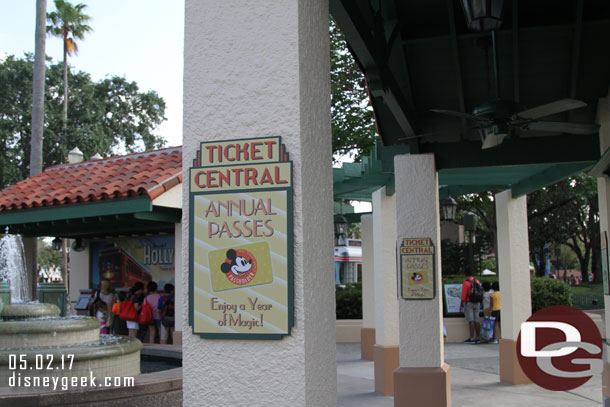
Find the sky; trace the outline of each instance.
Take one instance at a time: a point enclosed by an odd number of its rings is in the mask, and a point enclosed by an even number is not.
[[[166,146],[182,145],[182,87],[183,63],[184,0],[73,0],[72,4],[83,3],[87,5],[85,13],[92,18],[89,23],[93,30],[82,40],[77,42],[79,49],[78,55],[69,57],[69,63],[73,70],[88,72],[95,81],[116,75],[137,83],[141,91],[155,90],[166,102],[166,119],[155,132],[166,140]],[[25,52],[34,53],[35,33],[35,12],[36,0],[0,0],[0,58],[10,54],[22,58]],[[46,40],[46,53],[55,63],[63,60],[62,39],[48,36]],[[54,0],[47,0],[47,12],[55,10]]]
[[[116,75],[138,83],[140,91],[155,90],[166,102],[166,119],[155,132],[166,140],[166,146],[177,146],[182,144],[182,95],[184,16],[184,0],[73,0],[72,4],[83,3],[87,5],[84,13],[91,17],[89,24],[94,30],[78,43],[79,53],[68,58],[72,70],[88,72],[95,81]],[[27,52],[34,53],[35,39],[35,12],[36,0],[0,0],[0,59],[10,54],[20,58]],[[62,39],[48,36],[46,40],[46,53],[55,63],[63,60]],[[356,204],[356,212],[370,211],[370,204]],[[47,12],[55,11],[54,0],[47,0]],[[350,156],[341,157],[341,162],[354,161]]]

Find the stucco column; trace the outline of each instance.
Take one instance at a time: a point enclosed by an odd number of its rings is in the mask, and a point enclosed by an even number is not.
[[[393,371],[398,367],[399,359],[398,320],[398,312],[395,245],[396,237],[396,196],[387,196],[385,187],[373,192],[372,199],[373,214],[374,272],[375,330],[375,343],[373,353],[373,357],[375,368],[375,392],[388,396],[394,395],[394,384]]]
[[[189,283],[184,281],[183,266],[189,266],[182,260],[188,258],[188,252],[185,254],[182,242],[182,223],[176,223],[175,226],[174,238],[175,240],[174,244],[175,254],[174,258],[175,278],[174,284],[175,288],[174,297],[174,301],[175,305],[184,303],[184,283]],[[173,344],[182,344],[182,335],[184,328],[185,308],[176,305],[175,314],[175,324],[173,338]]]
[[[500,379],[503,383],[512,384],[525,384],[531,382],[523,372],[517,359],[516,344],[521,324],[531,316],[531,289],[529,267],[529,252],[526,195],[513,199],[511,189],[495,195],[498,250],[498,261],[499,281],[501,296],[501,318],[502,338],[499,345],[500,363]]]
[[[604,241],[604,236],[610,235],[610,178],[605,176],[598,178],[598,195],[600,222],[600,229],[603,247]],[[610,100],[607,98],[601,98],[598,103],[597,120],[600,125],[599,136],[600,134],[600,149],[602,155],[610,146]],[[602,376],[602,392],[605,405],[610,402],[610,364],[607,359],[604,362],[604,368]],[[610,296],[604,294],[605,312],[605,326],[606,332],[602,332],[602,337],[609,338],[610,328]],[[610,350],[610,346],[604,344],[606,353],[606,356]]]
[[[183,312],[183,394],[185,406],[336,406],[335,309],[333,271],[333,240],[329,61],[328,2],[324,0],[308,1],[288,0],[247,2],[239,1],[186,0],[184,59],[184,98],[183,173],[186,180],[200,142],[241,138],[280,136],[293,163],[294,241],[294,324],[290,335],[279,340],[203,339],[193,333]],[[189,309],[188,297],[189,215],[188,182],[183,182],[183,310]]]
[[[400,241],[404,238],[420,238],[431,239],[435,255],[435,282],[433,299],[411,300],[399,299],[400,345],[400,366],[394,373],[395,383],[394,406],[411,406],[446,407],[451,405],[450,367],[444,361],[442,288],[440,245],[440,218],[439,211],[438,178],[433,155],[424,155],[403,155],[395,156],[397,239],[393,243],[394,256],[397,257],[396,251]]]
[[[373,348],[375,344],[375,312],[374,281],[374,251],[373,228],[373,219],[372,215],[363,215],[361,218],[362,254],[362,304],[363,322],[361,332],[361,359],[373,361]]]

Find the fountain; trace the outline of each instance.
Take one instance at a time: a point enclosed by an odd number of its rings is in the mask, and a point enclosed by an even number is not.
[[[98,381],[102,381],[107,377],[118,377],[135,376],[140,373],[140,352],[142,345],[138,339],[126,339],[110,335],[100,335],[100,325],[96,317],[74,316],[60,317],[60,309],[52,304],[25,302],[28,298],[27,283],[20,278],[26,274],[23,268],[23,250],[18,238],[7,235],[0,240],[0,281],[10,286],[8,302],[6,294],[0,297],[0,387],[20,387],[18,383],[27,376],[33,381],[37,377],[39,381],[44,378],[68,377],[73,378],[95,377]]]
[[[20,235],[13,235],[5,234],[0,240],[0,296],[6,304],[9,302],[9,293],[12,293],[10,302],[17,303],[24,302],[30,299],[29,288],[25,266],[24,257],[24,250],[22,241]]]

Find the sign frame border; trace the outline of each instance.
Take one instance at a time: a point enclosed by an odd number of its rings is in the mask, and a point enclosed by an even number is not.
[[[436,255],[437,257],[436,248],[434,242],[431,238],[424,238],[430,240],[430,245],[434,250],[434,254],[424,256],[432,256],[432,273],[433,285],[432,290],[433,296],[430,298],[405,298],[403,291],[403,283],[402,256],[421,256],[418,254],[412,254],[412,255],[400,253],[400,247],[402,247],[402,241],[405,239],[421,239],[419,238],[403,238],[399,239],[398,252],[398,275],[400,299],[407,301],[426,301],[433,300],[437,297],[436,288],[437,283],[436,272]]]
[[[255,192],[286,191],[287,199],[287,210],[289,214],[287,218],[287,265],[288,293],[287,297],[288,317],[288,328],[287,333],[271,334],[241,333],[214,333],[196,332],[194,325],[194,247],[192,243],[194,239],[194,229],[193,225],[194,217],[193,209],[194,205],[194,199],[196,195],[211,195],[243,192],[248,190],[227,190],[212,192],[201,191],[197,192],[191,192],[191,184],[190,173],[193,168],[213,168],[211,167],[188,167],[189,213],[189,260],[189,306],[188,321],[193,335],[197,335],[204,339],[233,339],[256,340],[280,340],[287,336],[291,336],[294,325],[294,207],[294,169],[293,160],[280,161],[290,163],[290,187],[266,188],[252,190]],[[236,139],[223,139],[216,142],[239,141],[254,140],[262,138],[278,137],[281,147],[282,141],[282,136],[268,136],[267,137]]]

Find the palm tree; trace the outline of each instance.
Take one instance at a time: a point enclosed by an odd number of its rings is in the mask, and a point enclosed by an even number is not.
[[[44,112],[44,99],[45,77],[46,66],[45,65],[46,12],[47,0],[37,0],[35,39],[35,58],[33,78],[32,126],[31,148],[30,161],[30,177],[42,172],[42,147]]]
[[[78,49],[75,39],[83,40],[85,33],[92,31],[92,28],[86,24],[91,18],[82,12],[87,6],[81,3],[74,6],[69,2],[62,0],[55,0],[56,11],[47,14],[47,19],[51,24],[47,26],[47,32],[54,36],[62,38],[64,43],[63,54],[63,75],[64,89],[63,112],[63,129],[66,130],[67,120],[68,90],[67,65],[67,56],[77,53]]]

